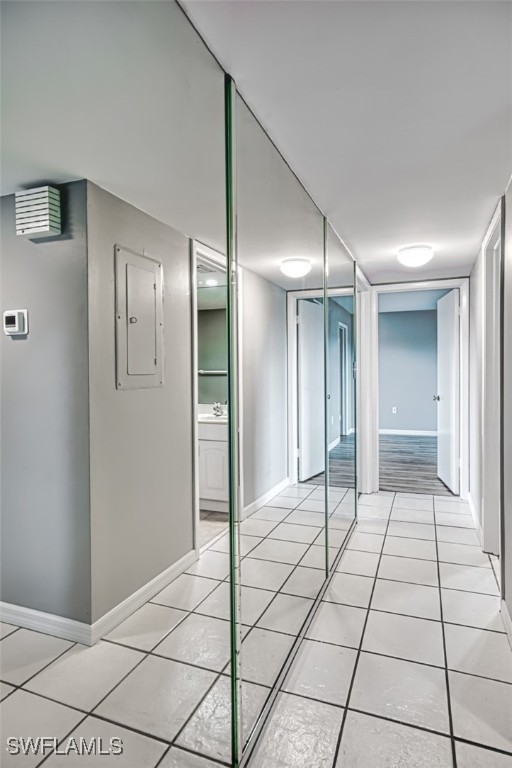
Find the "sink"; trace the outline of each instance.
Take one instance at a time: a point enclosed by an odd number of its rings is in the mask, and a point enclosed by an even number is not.
[[[209,423],[228,424],[228,415],[216,416],[210,413],[199,413],[198,416],[198,421],[201,423]]]

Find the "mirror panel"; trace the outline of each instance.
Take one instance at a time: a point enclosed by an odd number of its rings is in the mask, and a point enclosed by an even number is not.
[[[242,558],[240,566],[241,598],[240,634],[243,638],[240,651],[241,707],[240,733],[244,745],[261,723],[261,717],[325,579],[325,492],[323,476],[325,468],[324,398],[323,218],[243,100],[239,96],[236,103],[237,187],[238,369],[240,444],[240,493],[238,539]],[[305,265],[310,268],[301,276],[289,276]]]
[[[356,385],[354,375],[356,336],[355,298],[354,289],[355,263],[334,230],[328,225],[327,232],[327,259],[328,263],[327,292],[328,311],[326,315],[327,359],[327,373],[326,402],[327,422],[328,510],[329,520],[328,533],[330,566],[343,545],[356,516]]]

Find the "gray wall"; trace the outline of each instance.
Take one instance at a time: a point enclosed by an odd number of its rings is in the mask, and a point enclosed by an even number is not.
[[[328,436],[329,444],[340,436],[339,420],[341,403],[341,363],[339,355],[339,322],[344,323],[348,328],[347,335],[348,353],[349,361],[353,360],[353,315],[333,300],[329,300],[329,361],[328,365],[329,375],[329,413]],[[350,361],[349,369],[346,373],[346,383],[349,388],[348,403],[348,431],[353,430],[355,425],[355,411],[354,382]]]
[[[484,349],[484,319],[483,286],[484,278],[482,253],[480,253],[476,261],[470,276],[469,329],[469,442],[470,449],[469,460],[469,491],[474,509],[481,525],[482,521],[482,496],[483,492],[482,479],[482,413],[483,379],[482,372]]]
[[[248,505],[288,477],[287,456],[287,350],[286,295],[285,290],[244,268],[242,279],[242,340],[241,344],[243,375],[243,428],[244,506]]]
[[[401,312],[379,313],[379,429],[422,431],[437,431],[437,412],[433,396],[437,390],[437,311],[415,311],[413,312]],[[398,409],[396,414],[391,413],[394,406]]]
[[[1,199],[2,310],[28,308],[30,333],[26,339],[10,339],[1,332],[1,456],[1,600],[7,602],[84,622],[91,619],[89,488],[89,450],[87,316],[86,182],[69,183],[63,190],[67,225],[63,235],[46,242],[32,242],[15,234],[14,195]]]
[[[88,184],[90,399],[92,558],[92,596],[93,620],[97,619],[192,549],[193,522],[192,433],[191,287],[189,269],[189,240],[174,230],[92,184]],[[115,388],[114,281],[114,247],[116,243],[161,260],[164,266],[164,342],[165,384],[162,388],[120,391]]]
[[[198,310],[198,369],[209,370],[227,370],[227,318],[225,309]],[[199,403],[208,404],[218,402],[225,403],[228,399],[228,376],[198,376],[198,393]]]
[[[512,475],[511,471],[512,463],[512,313],[512,184],[509,184],[506,195],[505,206],[504,273],[503,356],[503,466],[503,509],[502,554],[504,565],[504,578],[503,592],[509,615],[512,617]]]

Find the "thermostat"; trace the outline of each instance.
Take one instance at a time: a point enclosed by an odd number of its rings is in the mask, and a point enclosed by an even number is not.
[[[19,336],[28,334],[28,313],[26,309],[20,309],[16,310],[8,310],[3,313],[3,326],[5,334],[11,336]]]

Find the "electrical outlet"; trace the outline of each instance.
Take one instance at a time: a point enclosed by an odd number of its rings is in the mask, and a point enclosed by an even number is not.
[[[392,412],[393,414],[397,414],[397,407],[392,407]]]

